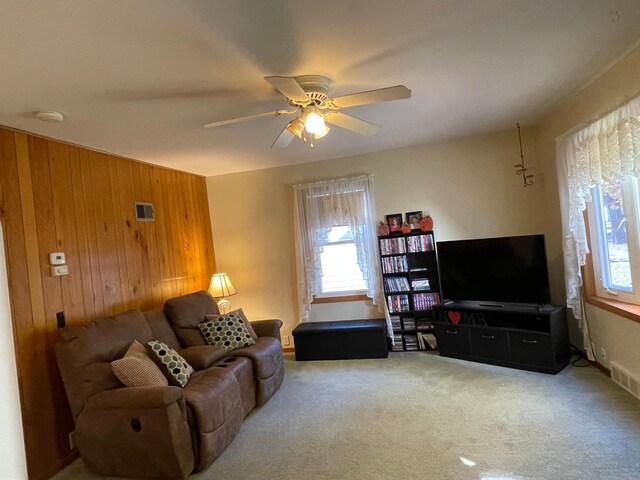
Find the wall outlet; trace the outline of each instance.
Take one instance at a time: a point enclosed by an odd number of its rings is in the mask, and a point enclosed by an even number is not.
[[[290,344],[290,339],[289,335],[283,335],[282,340],[283,346],[289,346]]]
[[[600,356],[602,360],[606,360],[607,358],[607,353],[605,348],[603,347],[601,347],[600,350]]]

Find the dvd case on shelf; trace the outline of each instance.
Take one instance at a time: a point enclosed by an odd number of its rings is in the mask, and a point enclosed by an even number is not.
[[[433,236],[429,234],[421,234],[423,235],[412,236],[407,238],[407,248],[408,252],[422,252],[433,251],[434,247]]]
[[[406,252],[406,248],[404,240],[402,237],[397,237],[395,238],[387,238],[379,240],[380,244],[380,251],[382,255],[402,254]]]
[[[388,277],[384,279],[384,284],[385,292],[393,293],[400,292],[406,292],[410,290],[409,282],[406,277]]]
[[[440,298],[439,293],[434,292],[432,293],[417,293],[413,295],[414,310],[419,311],[426,311],[431,310],[434,305],[440,302]]]
[[[391,313],[406,312],[410,310],[409,299],[408,294],[402,294],[400,295],[388,295],[387,299],[389,311]]]
[[[383,273],[400,273],[408,271],[408,266],[406,256],[394,256],[390,257],[383,257],[382,260]]]

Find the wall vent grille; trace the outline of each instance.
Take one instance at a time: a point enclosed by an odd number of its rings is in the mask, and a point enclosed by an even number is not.
[[[618,384],[628,391],[637,398],[640,399],[640,380],[632,375],[628,370],[614,362],[610,362],[611,372],[611,376],[614,382]]]
[[[142,202],[135,202],[135,206],[136,218],[137,221],[154,221],[154,208],[152,203]]]

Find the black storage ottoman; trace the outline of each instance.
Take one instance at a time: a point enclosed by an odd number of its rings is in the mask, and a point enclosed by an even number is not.
[[[295,343],[296,361],[381,358],[388,358],[388,348],[386,323],[384,319],[368,319],[366,320],[353,320],[322,322],[309,322],[298,325],[292,332]]]

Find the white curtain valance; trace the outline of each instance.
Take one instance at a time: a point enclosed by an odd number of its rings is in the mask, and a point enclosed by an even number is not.
[[[587,204],[592,200],[591,190],[595,185],[602,184],[615,183],[630,175],[638,176],[640,172],[640,96],[583,129],[556,139],[557,153],[556,157],[563,231],[563,247],[567,304],[579,321],[582,317],[580,289],[582,285],[581,268],[585,264],[588,251],[587,234],[583,214]],[[591,347],[585,342],[588,354]],[[586,325],[581,326],[586,334]]]

